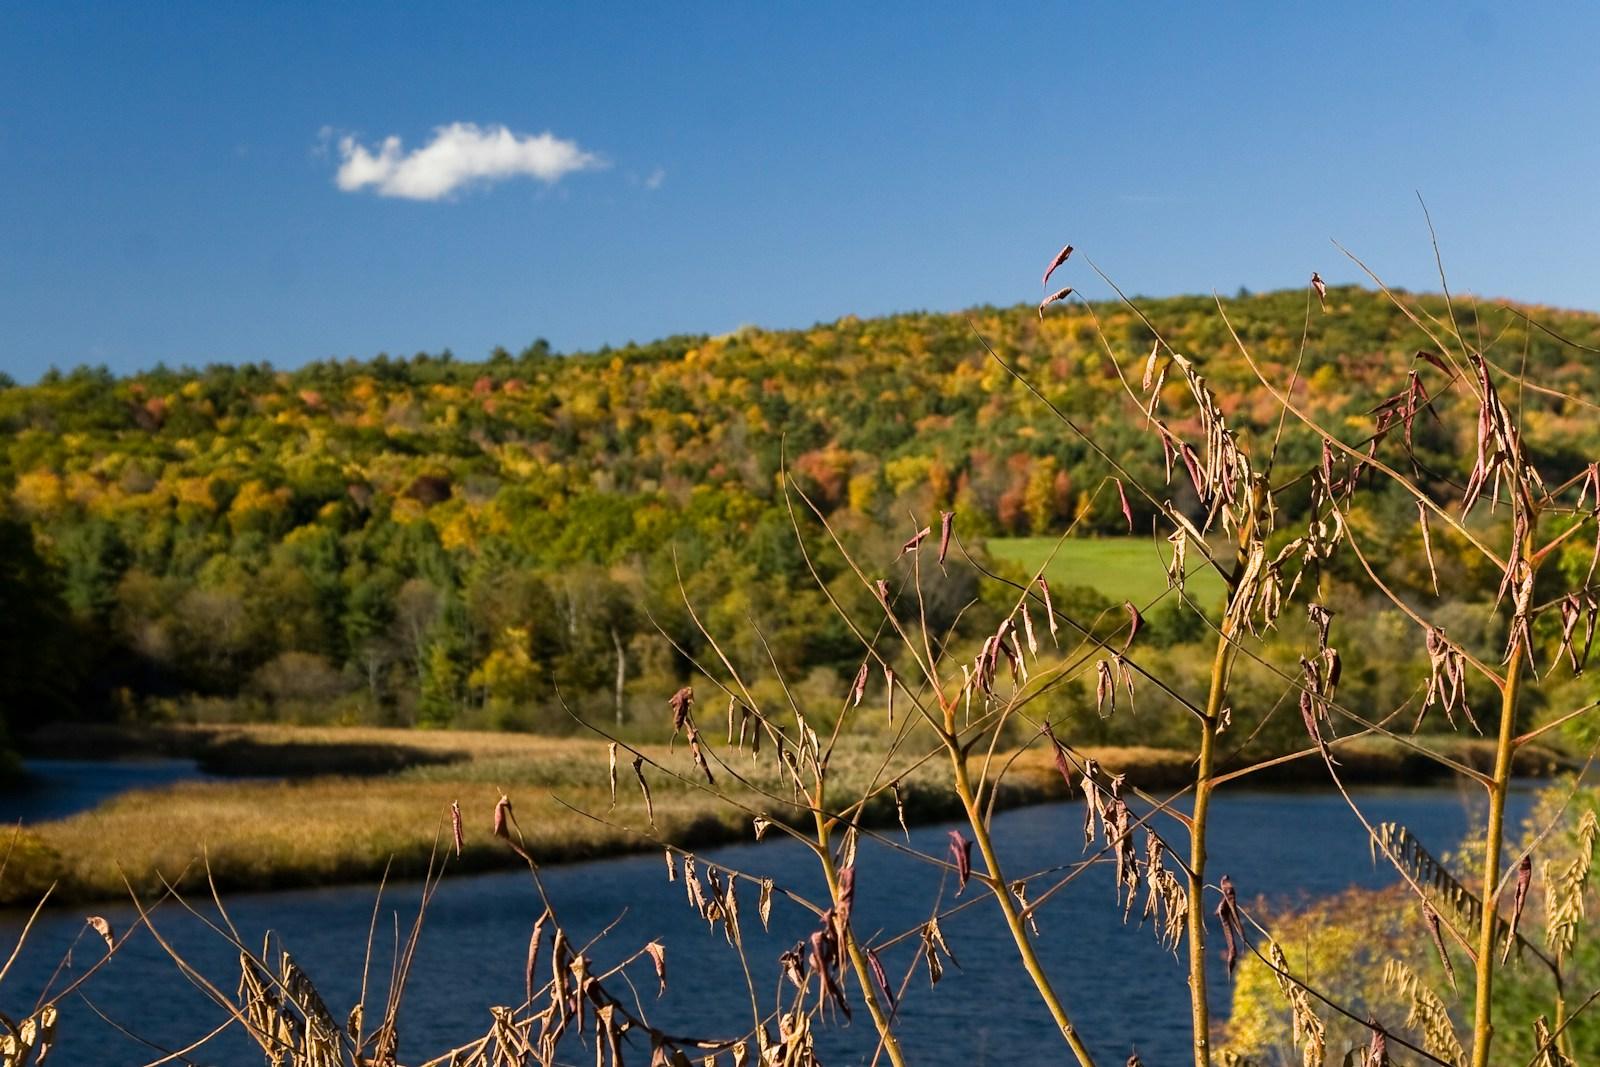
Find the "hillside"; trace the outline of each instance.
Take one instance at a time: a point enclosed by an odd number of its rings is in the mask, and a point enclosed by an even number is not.
[[[561,728],[553,684],[586,713],[651,718],[686,666],[656,631],[651,616],[689,653],[706,647],[682,609],[674,567],[705,622],[751,662],[765,662],[751,623],[759,624],[786,675],[824,691],[861,656],[807,571],[780,485],[784,464],[853,545],[884,567],[913,528],[953,509],[964,538],[1057,535],[1076,518],[1075,538],[1128,533],[1103,461],[982,349],[979,332],[1056,406],[1149,485],[1184,503],[1182,475],[1163,488],[1162,457],[1117,378],[1117,363],[1136,385],[1153,333],[1124,306],[1057,307],[1041,321],[1030,306],[838,321],[805,330],[678,338],[591,353],[555,356],[542,344],[474,363],[438,356],[315,363],[290,373],[257,366],[154,371],[125,378],[86,369],[0,390],[0,473],[15,551],[7,554],[6,703],[21,724],[70,712]],[[1325,312],[1298,290],[1227,300],[1227,315],[1268,373],[1285,382],[1307,333],[1297,397],[1353,441],[1372,431],[1374,404],[1401,389],[1414,364],[1432,393],[1447,383],[1415,354],[1434,342],[1385,295],[1354,288],[1330,291]],[[1600,316],[1571,312],[1457,305],[1457,325],[1497,362],[1545,386],[1600,397],[1600,368],[1592,354],[1527,325],[1518,310],[1581,346],[1600,347]],[[1254,385],[1212,300],[1188,296],[1140,303],[1171,347],[1198,361],[1224,399]],[[1561,464],[1600,455],[1600,428],[1591,409],[1529,392],[1533,425]],[[1461,471],[1471,438],[1447,439],[1424,418],[1416,422],[1416,453],[1436,478]],[[852,588],[814,523],[801,523],[825,581]],[[1260,390],[1232,417],[1245,428],[1274,429],[1279,414]],[[1290,421],[1279,462],[1304,466],[1317,446]],[[979,584],[963,570],[937,609],[952,621]],[[1449,330],[1443,298],[1403,297],[1434,331]],[[1133,493],[1134,528],[1148,536],[1150,512]]]

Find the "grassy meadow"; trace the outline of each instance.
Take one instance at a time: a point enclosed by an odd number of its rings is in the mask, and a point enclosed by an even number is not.
[[[1069,538],[1063,541],[1055,537],[997,537],[987,540],[988,551],[995,560],[1010,563],[1031,574],[1049,559],[1044,575],[1054,588],[1082,586],[1091,588],[1115,604],[1127,600],[1139,606],[1149,605],[1167,591],[1165,567],[1172,551],[1166,544],[1139,537]],[[1221,577],[1210,568],[1193,568],[1185,586],[1190,596],[1202,605],[1210,608],[1221,601],[1224,587]]]

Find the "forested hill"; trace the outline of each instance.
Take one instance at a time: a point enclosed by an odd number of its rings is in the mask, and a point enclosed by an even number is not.
[[[1136,384],[1154,334],[1126,307],[1060,305],[1041,318],[1029,307],[855,319],[791,331],[746,330],[559,357],[542,344],[472,363],[439,356],[314,363],[292,372],[256,365],[153,371],[129,377],[83,369],[0,390],[0,477],[6,514],[0,695],[14,719],[103,707],[125,714],[206,706],[237,714],[320,714],[383,721],[548,723],[552,681],[593,709],[661,689],[680,668],[644,613],[676,626],[674,562],[709,621],[737,629],[756,616],[791,670],[844,669],[858,656],[830,617],[796,546],[778,475],[784,464],[843,528],[891,547],[940,509],[954,509],[966,535],[1054,533],[1083,511],[1082,534],[1126,532],[1114,496],[1088,503],[1107,471],[1089,449],[982,348],[980,333],[1053,403],[1144,476],[1160,481],[1161,456],[1119,381],[1112,354]],[[1443,380],[1413,356],[1434,344],[1387,296],[1355,288],[1329,291],[1325,310],[1300,290],[1226,300],[1227,315],[1253,353],[1283,382],[1308,332],[1298,391],[1308,407],[1356,437],[1370,430],[1372,406],[1401,387],[1411,366]],[[1501,364],[1554,387],[1600,395],[1600,364],[1503,307],[1456,302],[1456,325]],[[1141,302],[1170,345],[1201,363],[1223,398],[1254,384],[1211,297]],[[1590,411],[1550,401],[1541,417],[1575,456],[1600,456],[1600,432]],[[1600,317],[1525,307],[1540,324],[1585,346],[1600,346]],[[1450,328],[1442,298],[1402,298],[1437,333]],[[1277,413],[1258,389],[1237,416],[1244,425],[1275,426]],[[1447,469],[1471,446],[1468,438],[1427,442]],[[1291,427],[1286,448],[1309,456],[1309,439]]]

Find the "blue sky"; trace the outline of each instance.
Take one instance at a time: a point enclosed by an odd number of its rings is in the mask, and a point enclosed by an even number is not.
[[[1397,285],[1437,287],[1416,190],[1432,208],[1454,288],[1576,307],[1600,308],[1600,85],[1598,9],[1573,5],[1132,5],[892,5],[806,4],[573,6],[7,3],[0,11],[0,368],[27,381],[52,364],[105,363],[114,368],[264,359],[289,367],[313,358],[450,349],[465,359],[546,336],[560,351],[752,324],[795,327],[844,314],[1037,300],[1041,265],[1069,240],[1133,293],[1160,294],[1302,285],[1313,269],[1335,283],[1358,275],[1329,242],[1336,237]],[[1075,259],[1063,283],[1103,292]]]

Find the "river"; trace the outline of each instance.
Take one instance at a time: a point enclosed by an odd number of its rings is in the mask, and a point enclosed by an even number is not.
[[[1040,915],[1040,951],[1079,1027],[1103,1062],[1122,1063],[1134,1047],[1150,1066],[1187,1060],[1188,1037],[1185,967],[1136,918],[1124,926],[1112,903],[1112,872],[1102,865],[1068,886]],[[580,940],[617,925],[590,954],[601,967],[659,937],[668,949],[669,989],[657,1002],[646,965],[635,977],[654,1022],[681,1031],[728,1033],[748,1027],[750,1008],[737,956],[686,904],[682,884],[667,883],[662,856],[651,854],[547,869],[544,878],[564,924]],[[520,1003],[528,932],[539,906],[526,872],[447,879],[430,909],[401,1021],[401,1061],[414,1062],[481,1034],[489,1024],[488,1005]],[[900,1029],[909,1059],[921,1063],[1061,1063],[1064,1051],[1016,959],[993,904],[985,901],[946,921],[946,934],[959,963],[933,991],[919,969],[902,1006]],[[1242,899],[1290,900],[1394,882],[1394,872],[1372,866],[1364,834],[1342,799],[1332,792],[1240,791],[1219,793],[1212,807],[1211,873],[1231,875]],[[244,939],[253,945],[273,929],[317,984],[340,1020],[356,998],[375,888],[353,887],[232,896],[225,902]],[[141,933],[86,988],[92,1006],[165,1050],[178,1048],[211,1029],[223,1016],[184,980],[148,933]],[[860,853],[855,929],[865,935],[908,928],[926,917],[942,884],[939,872],[880,844],[865,842]],[[1401,821],[1437,852],[1452,849],[1481,811],[1480,794],[1448,788],[1364,789],[1356,794],[1369,818]],[[1081,804],[1068,802],[1005,812],[994,823],[1003,858],[1015,872],[1073,862],[1081,856]],[[83,932],[82,912],[44,914],[0,993],[0,1008],[14,1019],[24,1015],[63,952]],[[86,1003],[66,1001],[53,1067],[143,1063],[159,1055],[100,1020]],[[811,896],[825,896],[813,861],[791,842],[710,849],[716,859]],[[746,948],[769,1005],[777,955],[810,931],[808,914],[780,898],[774,905],[771,934],[761,932],[752,892],[742,898]],[[196,919],[170,903],[157,914],[159,931],[230,995],[238,980],[236,955]],[[383,900],[371,1000],[380,1004],[397,923],[403,933],[420,895],[415,884],[391,888]],[[875,1041],[869,1021],[858,1010],[855,1025],[829,1024],[820,1044],[828,1064],[869,1062]],[[193,1055],[196,1063],[255,1065],[261,1058],[232,1035]],[[926,827],[911,834],[918,848],[941,853],[947,827]],[[1229,986],[1219,959],[1211,982],[1216,1011],[1226,1013]],[[909,942],[884,954],[890,974],[902,974],[913,958]],[[79,969],[95,958],[98,939],[91,934],[76,943],[73,962]],[[1514,791],[1509,815],[1519,821],[1532,805],[1530,790]],[[120,930],[131,921],[130,909],[121,905],[103,911]],[[0,919],[7,944],[15,940],[24,916]],[[594,1052],[572,1048],[565,1060],[590,1063]],[[648,1050],[635,1047],[631,1061],[647,1062]]]

